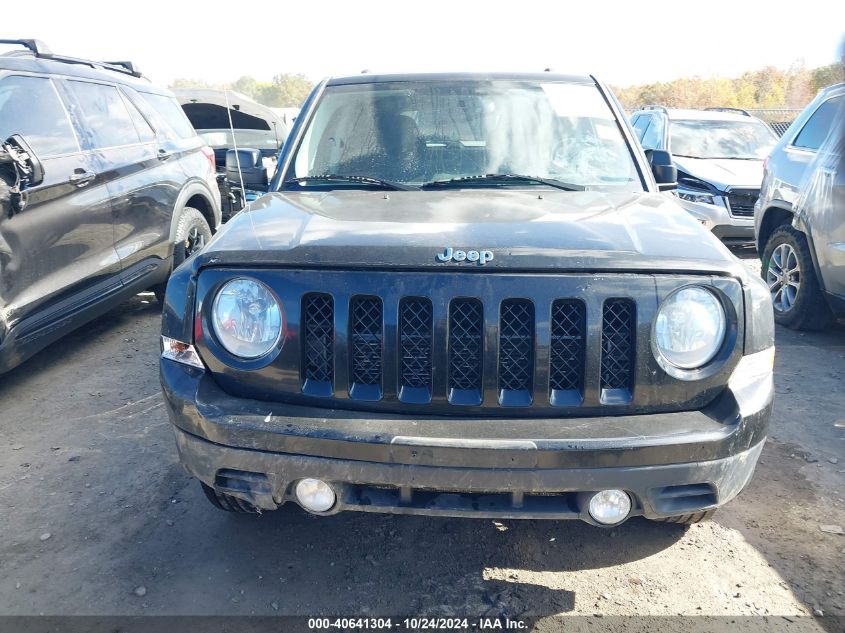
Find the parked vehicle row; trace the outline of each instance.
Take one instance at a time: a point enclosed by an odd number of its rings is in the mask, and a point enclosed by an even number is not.
[[[746,112],[730,108],[683,110],[648,105],[632,114],[631,121],[637,138],[646,150],[659,149],[670,151],[678,173],[677,195],[687,211],[726,243],[754,243],[762,261],[762,275],[771,291],[777,323],[796,329],[818,329],[827,326],[833,318],[845,316],[845,198],[843,194],[843,138],[845,134],[845,83],[823,89],[778,140],[769,127]]]
[[[0,212],[0,372],[10,369],[51,342],[141,290],[153,287],[160,297],[171,271],[208,241],[221,222],[220,196],[217,188],[213,153],[199,138],[171,92],[153,86],[129,63],[103,63],[55,55],[35,40],[1,40],[21,48],[0,55],[0,134],[5,156],[18,159],[0,161],[0,189],[6,189],[5,206]]]

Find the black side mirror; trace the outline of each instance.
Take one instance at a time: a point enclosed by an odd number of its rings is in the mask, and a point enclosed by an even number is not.
[[[263,164],[261,152],[256,149],[229,149],[226,154],[226,180],[239,187],[242,181],[244,188],[256,191],[268,191],[268,180],[267,171]]]
[[[0,143],[0,194],[2,194],[2,213],[9,217],[24,210],[27,203],[27,189],[41,184],[44,179],[44,168],[38,157],[20,135],[13,135],[5,141]]]
[[[678,185],[677,180],[677,169],[673,163],[671,155],[667,150],[646,150],[646,155],[651,165],[653,175],[660,191],[669,191],[677,189]]]
[[[23,188],[33,187],[41,184],[44,179],[44,169],[40,160],[22,136],[16,134],[8,138],[5,143],[5,148],[13,157],[19,168]]]

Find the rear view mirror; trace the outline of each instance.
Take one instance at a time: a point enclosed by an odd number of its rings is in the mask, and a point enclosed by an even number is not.
[[[244,188],[259,191],[266,191],[268,187],[268,180],[267,171],[263,164],[263,159],[260,151],[256,149],[229,149],[226,154],[226,179],[233,185],[240,186],[242,181]]]
[[[646,150],[646,155],[651,165],[653,175],[660,191],[669,191],[677,189],[678,185],[677,180],[677,169],[673,163],[671,154],[667,151],[663,150]]]

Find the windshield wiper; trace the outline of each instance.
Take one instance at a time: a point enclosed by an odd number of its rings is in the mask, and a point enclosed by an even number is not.
[[[385,188],[400,191],[420,190],[417,187],[373,177],[335,174],[320,174],[310,176],[298,177],[284,181],[284,185],[295,184],[308,181],[339,182],[343,182]]]
[[[469,176],[444,180],[431,181],[420,186],[422,189],[458,186],[464,184],[477,182],[496,181],[511,181],[542,184],[551,187],[568,191],[586,191],[585,186],[568,183],[555,179],[533,176],[514,174],[486,174],[482,175]]]

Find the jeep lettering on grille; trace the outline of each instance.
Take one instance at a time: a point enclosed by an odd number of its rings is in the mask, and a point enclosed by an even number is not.
[[[455,250],[451,247],[446,247],[442,253],[437,253],[436,257],[439,262],[447,262],[451,261],[460,262],[466,261],[471,262],[476,262],[481,266],[494,259],[494,255],[492,251],[488,250],[471,250],[467,251],[459,250]]]

